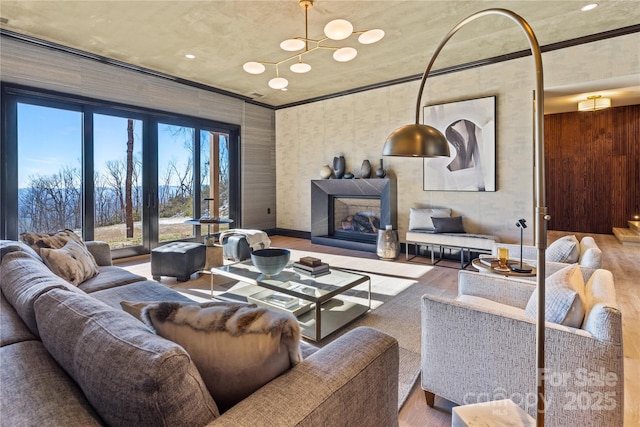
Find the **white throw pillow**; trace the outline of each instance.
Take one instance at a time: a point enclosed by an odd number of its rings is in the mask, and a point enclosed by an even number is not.
[[[295,317],[287,313],[282,313],[248,304],[224,302],[196,303],[171,302],[149,303],[132,303],[124,301],[120,303],[123,309],[154,328],[159,335],[182,346],[191,357],[208,389],[222,413],[259,388],[301,361],[300,338],[300,327]]]
[[[560,324],[575,328],[580,328],[583,321],[585,312],[584,291],[585,286],[583,276],[577,263],[566,267],[554,273],[547,278],[545,282],[545,320],[549,322]],[[537,318],[538,304],[538,288],[536,288],[530,298],[525,309],[525,314],[531,318]]]
[[[568,263],[574,263],[578,262],[580,254],[580,248],[579,243],[575,235],[567,235],[569,236],[564,236],[551,243],[546,250],[546,261]]]
[[[76,286],[89,279],[97,275],[99,271],[94,259],[83,244],[78,243],[70,239],[61,249],[40,248],[40,255],[45,265],[55,274],[70,283]]]
[[[586,236],[581,239],[579,246],[580,250],[580,255],[579,264],[583,267],[587,267],[595,269],[598,269],[602,267],[602,253],[592,237]]]
[[[409,230],[414,230],[433,231],[435,228],[431,218],[434,217],[442,218],[443,217],[451,217],[451,208],[411,208],[410,211],[409,226]]]

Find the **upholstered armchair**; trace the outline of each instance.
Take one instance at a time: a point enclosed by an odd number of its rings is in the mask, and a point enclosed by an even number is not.
[[[422,297],[422,315],[421,382],[429,407],[434,405],[436,395],[460,405],[509,398],[534,417],[536,412],[536,368],[535,319],[527,316],[527,305],[536,286],[534,282],[461,270],[459,274],[459,296],[454,300],[427,295]],[[624,410],[622,324],[621,315],[617,307],[613,279],[609,271],[583,269],[584,315],[580,327],[570,327],[546,321],[545,421],[552,426],[622,426]]]

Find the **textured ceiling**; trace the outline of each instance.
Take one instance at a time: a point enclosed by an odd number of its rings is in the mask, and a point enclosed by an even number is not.
[[[279,61],[291,55],[279,48],[280,41],[290,38],[304,36],[304,13],[297,0],[261,1],[228,0],[224,1],[55,1],[1,0],[0,8],[3,29],[23,34],[238,94],[272,106],[280,106],[415,75],[422,73],[437,44],[459,21],[477,11],[492,7],[508,8],[524,17],[533,28],[541,46],[625,27],[640,24],[640,0],[600,0],[598,8],[586,13],[579,9],[589,1],[399,1],[348,1],[316,0],[309,12],[309,38],[321,38],[324,25],[332,19],[343,18],[352,22],[356,30],[380,28],[387,34],[379,43],[360,46],[355,35],[341,42],[331,42],[332,46],[352,46],[358,48],[358,55],[352,62],[338,63],[332,60],[332,51],[321,49],[308,53],[304,58],[313,68],[308,74],[296,74],[287,69],[291,63],[280,65],[280,75],[290,80],[287,92],[268,88],[267,81],[276,75],[272,65],[262,75],[249,75],[241,67],[247,61]],[[452,38],[438,58],[434,70],[528,49],[527,40],[515,24],[502,16],[487,16],[468,25]],[[589,82],[593,87],[555,88],[547,97],[549,107],[557,102],[556,112],[568,98],[589,90],[617,89],[624,86],[637,103],[640,93],[639,82]],[[195,59],[184,58],[187,53],[195,55]]]

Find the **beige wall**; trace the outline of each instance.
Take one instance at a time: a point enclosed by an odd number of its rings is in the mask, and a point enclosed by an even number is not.
[[[104,100],[208,119],[241,126],[242,192],[242,223],[245,228],[269,229],[275,227],[275,134],[274,130],[275,114],[273,110],[250,104],[235,98],[184,85],[165,79],[151,76],[54,50],[44,48],[2,37],[0,41],[0,72],[3,81]],[[267,215],[267,209],[271,209],[271,214]]]
[[[520,235],[514,221],[523,217],[533,224],[534,203],[533,172],[533,122],[532,93],[535,86],[533,61],[531,57],[519,59],[428,79],[423,99],[423,105],[449,102],[495,95],[497,99],[497,192],[439,192],[422,190],[423,161],[419,158],[384,157],[385,168],[398,178],[398,223],[401,241],[408,227],[409,211],[412,206],[450,206],[456,215],[462,215],[468,232],[500,235],[504,241],[517,241]],[[346,157],[348,170],[357,170],[364,159],[369,159],[377,169],[384,142],[388,134],[397,127],[415,120],[415,104],[419,82],[412,82],[276,111],[276,137],[277,227],[305,231],[310,231],[310,180],[319,178],[320,168],[340,154]],[[543,54],[545,89],[618,76],[640,75],[637,47],[640,43],[640,34],[630,35],[551,52]],[[528,227],[525,241],[533,241],[533,227]],[[594,67],[593,58],[599,58],[600,67]],[[446,47],[440,55],[446,55]]]

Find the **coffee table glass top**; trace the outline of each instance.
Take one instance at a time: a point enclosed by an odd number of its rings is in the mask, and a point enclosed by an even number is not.
[[[283,309],[295,315],[300,325],[302,336],[318,342],[369,311],[371,304],[371,280],[368,276],[330,267],[331,273],[317,277],[309,277],[293,271],[292,262],[279,274],[268,277],[257,270],[250,260],[211,269],[212,279],[211,291],[213,296],[213,274],[222,275],[254,286],[264,290],[246,297],[252,302],[261,305],[265,303],[268,307],[282,311],[283,306],[275,307],[273,297],[280,303],[286,301],[293,304]],[[350,301],[345,296],[347,291],[363,283],[367,283],[364,302],[362,297],[357,301]],[[300,301],[292,301],[287,295]]]
[[[321,303],[345,291],[369,280],[368,276],[334,268],[330,269],[331,273],[323,276],[313,277],[302,275],[294,271],[291,262],[280,274],[271,276],[263,275],[252,263],[250,259],[242,262],[227,265],[213,269],[218,273],[237,280],[305,299],[306,300]]]

